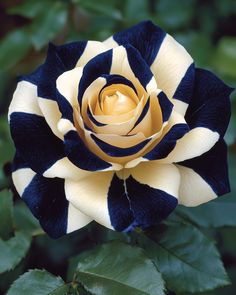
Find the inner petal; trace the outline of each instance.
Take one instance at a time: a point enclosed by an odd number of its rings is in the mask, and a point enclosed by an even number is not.
[[[106,95],[103,101],[102,108],[104,114],[109,115],[117,115],[125,113],[130,111],[135,108],[136,105],[133,99],[123,94],[117,90],[113,95]]]

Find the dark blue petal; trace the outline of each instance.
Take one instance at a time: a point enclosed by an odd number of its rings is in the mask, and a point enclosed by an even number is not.
[[[165,94],[164,92],[160,92],[158,95],[158,99],[160,106],[162,114],[163,120],[163,122],[169,121],[168,120],[171,114],[173,108],[173,104],[171,102]]]
[[[149,152],[143,156],[145,158],[149,160],[154,160],[161,159],[167,157],[169,153],[173,150],[176,144],[176,142],[179,138],[183,137],[183,135],[189,131],[189,128],[187,124],[181,123],[183,124],[177,124],[172,127],[157,145]]]
[[[27,162],[23,159],[18,150],[17,149],[13,160],[11,169],[12,171],[13,172],[19,169],[28,168],[29,168],[29,166]]]
[[[140,227],[144,229],[160,222],[164,219],[174,210],[178,203],[176,198],[161,190],[152,188],[146,184],[142,184],[137,181],[131,176],[127,179],[125,181],[120,179],[115,175],[114,175],[108,194],[108,207],[112,226],[117,230],[127,232],[132,231],[136,227]]]
[[[102,88],[100,92],[105,88],[111,85],[116,84],[123,84],[128,86],[132,88],[137,95],[137,91],[135,87],[131,81],[122,76],[117,74],[109,75],[104,74],[104,75],[100,76],[104,78],[105,78],[107,82],[106,81],[106,85]]]
[[[230,188],[228,172],[227,155],[227,147],[224,141],[220,140],[211,150],[204,154],[198,157],[178,163],[178,164],[192,169],[202,177],[211,187],[214,192],[219,196],[230,192]]]
[[[65,136],[64,138],[65,150],[67,156],[70,160],[73,163],[80,168],[86,170],[92,171],[103,170],[108,168],[112,166],[110,163],[108,163],[100,158],[90,151],[78,134],[76,131],[69,131]]]
[[[92,114],[88,105],[87,109],[87,113],[90,120],[97,126],[105,126],[107,125],[100,122],[97,121]]]
[[[27,204],[34,215],[39,221],[42,227],[50,236],[54,238],[58,238],[66,233],[67,226],[68,206],[68,202],[66,199],[64,188],[64,180],[57,178],[46,178],[36,174],[30,183],[25,189],[23,193],[22,198]]]
[[[120,45],[125,45],[130,44],[137,49],[150,67],[158,53],[159,49],[166,34],[162,29],[155,25],[150,21],[144,21],[130,28],[120,32],[116,33],[113,37],[116,42]]]
[[[124,181],[119,178],[118,178],[116,174],[114,174],[108,193],[108,207],[111,223],[114,229],[118,231],[124,231],[127,227],[128,229],[129,225],[133,223],[134,219],[133,213],[130,209],[130,207],[126,192],[125,193]]]
[[[70,70],[75,67],[76,63],[83,53],[86,47],[87,42],[82,41],[78,42],[70,43],[64,45],[58,46],[54,45],[50,42],[48,48],[47,57],[45,63],[39,67],[36,71],[29,75],[22,76],[18,79],[25,80],[39,86],[38,93],[40,97],[56,100],[55,91],[56,86],[55,82],[59,75],[66,71]]]
[[[58,105],[60,111],[62,115],[62,119],[63,118],[70,120],[74,125],[73,108],[72,106],[65,97],[56,89],[55,92]]]
[[[182,79],[179,84],[173,96],[173,98],[180,100],[188,104],[193,94],[194,87],[195,69],[194,63],[192,63],[189,67],[187,71]]]
[[[91,137],[103,152],[112,157],[122,157],[129,156],[135,154],[145,147],[146,145],[151,139],[147,139],[138,144],[128,148],[122,148],[111,145],[105,142],[98,138],[93,134],[91,134]]]
[[[99,77],[105,74],[107,75],[111,73],[110,72],[112,61],[112,50],[109,50],[96,56],[89,61],[85,66],[83,70],[83,74],[79,83],[78,100],[81,106],[83,96],[85,91],[90,84]]]
[[[58,160],[65,156],[63,142],[57,137],[53,133],[43,117],[33,114],[26,113],[22,112],[13,112],[10,117],[10,122],[11,134],[15,144],[17,150],[23,158],[34,171],[41,174],[49,168]]]
[[[131,176],[126,180],[126,185],[131,208],[133,213],[135,217],[134,225],[142,228],[146,228],[149,226],[154,225],[160,222],[168,216],[176,207],[178,203],[177,199],[169,194],[162,190],[153,188],[145,184],[140,183]]]
[[[151,72],[150,68],[146,62],[143,58],[139,51],[129,44],[125,46],[127,54],[129,64],[135,76],[139,81],[144,88],[146,88],[147,84],[149,83],[153,76],[152,72]]]
[[[200,69],[196,69],[195,74],[195,82],[193,96],[191,100],[185,117],[186,121],[190,127],[192,129],[196,127],[205,127],[217,132],[223,137],[227,128],[229,122],[230,116],[230,103],[229,96],[233,89],[224,84],[221,80],[212,73],[206,70]]]

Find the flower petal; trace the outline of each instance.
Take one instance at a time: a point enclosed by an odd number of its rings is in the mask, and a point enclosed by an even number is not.
[[[16,148],[28,164],[31,169],[38,173],[43,173],[48,169],[57,161],[63,158],[65,155],[63,144],[63,142],[53,134],[50,128],[45,121],[44,117],[38,115],[22,112],[14,112],[10,114],[10,124],[11,134],[15,144]]]
[[[113,48],[120,45],[126,45],[130,44],[137,49],[145,60],[148,65],[151,66],[158,52],[164,38],[166,34],[162,29],[156,26],[150,21],[144,21],[132,27],[122,31],[115,34],[103,43],[108,46]]]
[[[188,105],[188,103],[192,93],[192,85],[194,81],[194,69],[193,60],[184,48],[174,39],[169,35],[165,33],[162,29],[155,25],[150,21],[144,21],[126,30],[117,33],[112,37],[104,41],[104,45],[114,48],[120,45],[127,45],[129,44],[136,48],[141,54],[143,58],[150,67],[155,77],[158,87],[163,90],[172,101],[175,107],[175,111],[177,111],[184,115]]]
[[[24,161],[20,160],[19,155],[18,156],[14,163],[14,170],[12,175],[14,184],[19,194],[29,207],[34,215],[39,221],[44,230],[53,238],[57,238],[65,234],[84,226],[90,222],[91,218],[83,214],[83,213],[76,209],[66,200],[64,186],[64,180],[57,178],[46,178],[33,172]]]
[[[103,160],[90,151],[78,134],[76,131],[70,131],[66,134],[65,135],[64,139],[65,147],[65,151],[67,156],[72,163],[82,169],[90,171],[105,170],[109,168],[112,168],[112,164],[109,163]]]
[[[109,228],[112,228],[108,211],[107,196],[112,177],[114,173],[112,172],[97,172],[88,177],[76,182],[69,180],[65,180],[65,188],[66,196],[67,200],[73,204],[73,206],[85,214],[92,217],[96,221],[101,224]]]
[[[227,147],[224,141],[219,141],[211,150],[204,154],[199,157],[193,159],[178,163],[177,168],[178,166],[181,176],[180,195],[179,200],[180,204],[187,206],[196,206],[203,203],[229,192],[230,188],[228,176],[227,157]]]
[[[174,149],[165,160],[167,162],[179,162],[188,159],[200,156],[212,148],[218,140],[224,136],[230,117],[230,101],[229,96],[232,90],[211,72],[197,68],[195,78],[194,94],[186,114],[185,118],[191,130],[183,138],[179,139]]]
[[[114,175],[108,194],[108,201],[111,223],[116,230],[123,231],[129,231],[138,226],[144,228],[158,223],[172,212],[179,202],[177,201],[180,178],[178,171],[174,165],[158,165],[150,162],[148,163],[143,163],[133,169],[118,172],[118,176]],[[170,177],[172,181],[169,181]]]

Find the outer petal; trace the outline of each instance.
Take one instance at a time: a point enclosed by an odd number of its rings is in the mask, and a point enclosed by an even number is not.
[[[179,200],[180,204],[188,206],[196,206],[229,192],[230,188],[228,176],[227,157],[227,146],[223,141],[219,141],[211,150],[199,157],[193,159],[178,163],[177,168],[178,166],[181,176],[180,195]]]
[[[194,69],[193,60],[184,48],[168,34],[167,34],[160,28],[149,21],[144,21],[135,26],[121,32],[116,33],[114,36],[104,41],[105,44],[113,48],[117,46],[130,44],[138,50],[153,72],[159,88],[163,90],[172,101],[175,107],[175,110],[184,115],[185,112],[192,94],[194,78]]]
[[[15,144],[16,148],[20,153],[25,160],[33,170],[39,173],[43,173],[53,165],[57,161],[61,159],[65,156],[63,142],[53,134],[51,130],[42,116],[21,112],[13,112],[10,116],[10,122],[11,134]]]
[[[144,228],[158,223],[172,212],[177,205],[178,192],[180,179],[180,176],[178,171],[174,165],[163,165],[159,166],[154,163],[148,162],[150,163],[143,163],[133,169],[123,171],[119,172],[119,178],[115,175],[111,184],[108,195],[108,202],[111,221],[112,224],[115,229],[121,231],[129,231],[138,226]]]
[[[178,141],[173,151],[168,156],[164,161],[171,162],[177,162],[196,157],[210,150],[220,138],[223,138],[230,119],[230,103],[229,96],[232,90],[211,72],[197,68],[195,78],[194,94],[193,96],[185,117],[186,121],[190,127],[191,131]]]
[[[21,158],[17,155],[15,159],[13,168],[14,170],[12,175],[14,184],[19,194],[29,207],[35,217],[39,219],[41,225],[46,232],[52,237],[57,238],[65,234],[78,229],[89,223],[92,219],[78,210],[66,200],[64,186],[64,180],[57,178],[46,178],[33,172]]]
[[[67,200],[73,204],[73,206],[85,214],[92,217],[96,221],[101,224],[109,228],[112,228],[108,211],[107,196],[112,177],[114,173],[112,172],[102,172],[98,173],[94,173],[89,177],[85,178],[80,181],[76,182],[69,180],[65,180],[65,188],[66,196]]]

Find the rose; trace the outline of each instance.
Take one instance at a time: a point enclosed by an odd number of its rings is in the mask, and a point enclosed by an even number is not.
[[[45,231],[53,237],[57,237],[80,228],[94,220],[107,227],[120,231],[128,231],[137,226],[144,228],[157,223],[168,216],[179,203],[188,206],[195,206],[215,198],[229,191],[226,148],[223,137],[229,121],[230,113],[229,95],[232,90],[213,74],[205,70],[195,68],[192,58],[180,44],[150,21],[146,21],[116,34],[102,43],[94,41],[78,42],[60,46],[49,44],[46,62],[33,73],[20,79],[9,109],[9,119],[12,137],[16,147],[16,154],[13,165],[13,181],[18,192],[40,222]]]

